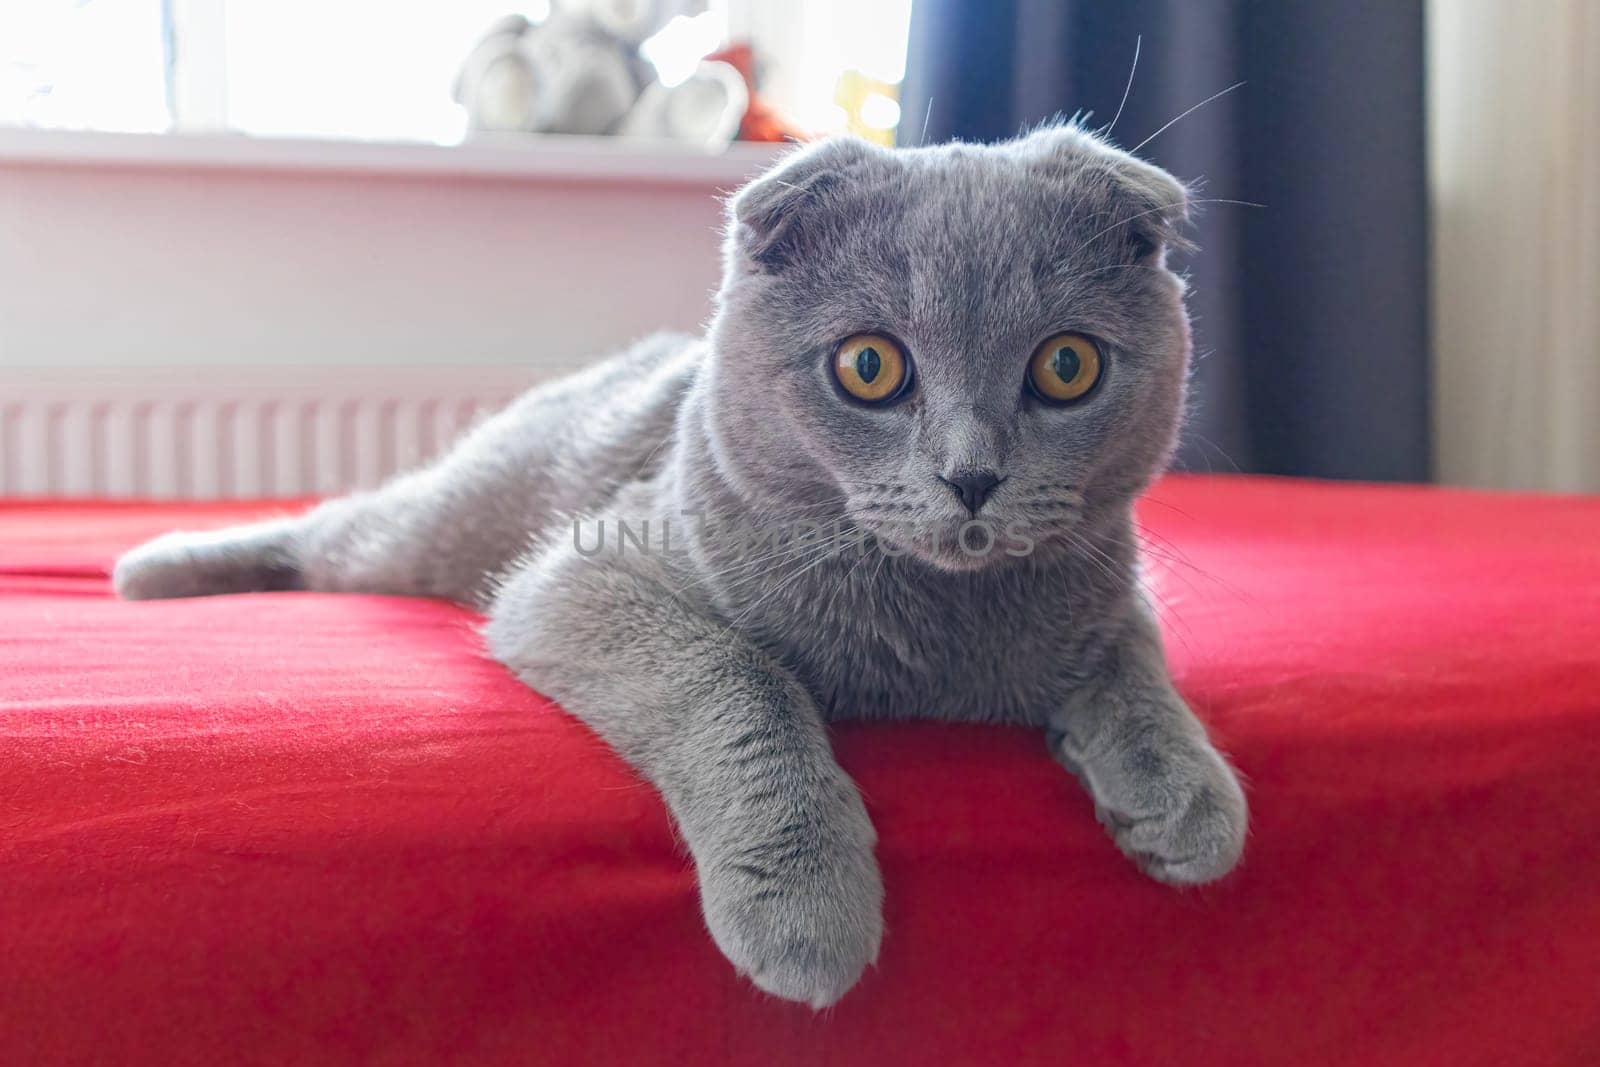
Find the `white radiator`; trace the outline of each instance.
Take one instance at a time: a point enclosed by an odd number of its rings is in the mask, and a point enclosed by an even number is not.
[[[426,368],[330,368],[284,366],[271,368],[84,369],[67,372],[0,370],[0,497],[240,499],[327,495],[375,485],[438,454],[462,431],[556,369],[448,367]]]

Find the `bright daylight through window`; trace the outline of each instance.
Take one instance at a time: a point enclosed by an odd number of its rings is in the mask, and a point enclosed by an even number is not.
[[[467,134],[467,116],[450,91],[464,60],[495,21],[517,13],[537,24],[551,15],[551,0],[441,0],[400,6],[381,0],[8,0],[0,6],[0,125],[138,132],[225,130],[262,135],[455,143]],[[748,44],[756,93],[782,119],[785,130],[808,134],[845,130],[888,142],[899,117],[898,87],[903,75],[911,0],[823,0],[802,4],[746,0],[658,0],[651,11],[659,28],[639,49],[667,88],[686,79],[703,57]],[[640,8],[618,0],[554,0],[564,13]]]

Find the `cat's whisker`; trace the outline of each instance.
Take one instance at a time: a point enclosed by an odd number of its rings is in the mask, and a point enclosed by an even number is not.
[[[1188,432],[1185,436],[1189,439],[1211,448],[1228,463],[1234,473],[1243,473],[1242,468],[1225,449],[1204,435],[1197,432]],[[1208,457],[1207,462],[1207,473],[1214,473]]]
[[[705,583],[717,581],[724,582],[734,588],[765,577],[784,564],[798,558],[809,555],[814,545],[808,543],[790,544],[761,556],[750,558],[742,558],[719,570],[709,572],[676,590],[680,594]],[[764,565],[765,569],[758,571],[753,569]]]
[[[759,606],[790,587],[796,582],[820,566],[833,553],[824,551],[816,559],[797,569],[796,572],[754,601],[729,623],[730,629],[737,630],[739,624]]]
[[[833,607],[839,595],[848,585],[851,578],[864,562],[874,554],[863,550],[860,555],[843,574],[835,585],[820,616],[825,621],[830,619]]]
[[[1120,580],[1119,573],[1127,564],[1120,564],[1100,547],[1092,543],[1088,538],[1074,534],[1073,539],[1075,545],[1087,554],[1086,558],[1096,566],[1101,573],[1114,580]],[[1159,603],[1164,615],[1187,632],[1177,634],[1187,650],[1191,648],[1187,636],[1192,636],[1192,631],[1171,602],[1149,583],[1138,583],[1137,588],[1155,598]]]
[[[789,560],[809,555],[827,542],[803,539],[786,543],[782,546],[758,556],[738,558],[719,574],[726,576],[768,564],[780,564]]]
[[[1184,111],[1163,125],[1130,150],[1130,154],[1136,154],[1151,142],[1167,130],[1185,118],[1214,101],[1242,87],[1246,82],[1242,80],[1215,93]]]
[[[1101,237],[1141,218],[1155,214],[1174,210],[1180,204],[1174,203],[1159,206],[1138,212],[1102,229],[1077,246],[1068,258],[1074,258]],[[1225,204],[1261,208],[1267,207],[1264,204],[1227,198],[1193,198],[1186,201],[1189,205],[1212,204]]]
[[[1133,57],[1125,87],[1119,106],[1110,123],[1100,131],[1100,135],[1108,138],[1120,119],[1131,94],[1131,90],[1138,65],[1142,43],[1142,35],[1137,35]]]
[[[1084,272],[1070,275],[1070,277],[1077,279],[1093,278],[1113,271],[1130,270],[1138,270],[1160,275],[1166,273],[1165,268],[1142,263],[1127,263],[1110,265]]]
[[[1140,550],[1175,567],[1181,567],[1217,584],[1250,603],[1257,603],[1256,598],[1236,585],[1197,565],[1171,541],[1135,520],[1134,531],[1140,542]],[[1190,582],[1190,589],[1198,594],[1199,590]]]
[[[1187,519],[1193,520],[1194,517],[1188,512],[1167,501],[1162,500],[1149,493],[1145,493],[1141,498],[1142,501],[1163,507]]]
[[[1095,567],[1100,574],[1115,576],[1114,561],[1103,550],[1096,546],[1086,537],[1076,531],[1068,531],[1068,536],[1074,545],[1087,554],[1085,561]]]

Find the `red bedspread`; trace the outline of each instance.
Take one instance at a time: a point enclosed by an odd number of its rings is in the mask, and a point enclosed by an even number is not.
[[[261,507],[13,505],[0,511],[0,1062],[452,1062],[1596,1064],[1600,1050],[1600,501],[1222,478],[1170,479],[1143,508],[1179,683],[1248,778],[1255,822],[1244,865],[1225,883],[1183,893],[1147,882],[1112,849],[1083,794],[1028,731],[920,724],[839,728],[836,748],[861,785],[880,832],[889,932],[878,968],[825,1015],[768,999],[734,976],[701,928],[692,879],[658,799],[587,731],[482,656],[470,614],[436,602],[284,593],[133,605],[112,600],[104,575],[115,552],[149,533],[261,513]]]

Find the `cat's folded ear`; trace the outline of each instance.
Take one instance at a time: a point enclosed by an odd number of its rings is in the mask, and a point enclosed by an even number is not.
[[[1105,200],[1118,224],[1121,237],[1136,259],[1156,255],[1166,249],[1187,250],[1193,247],[1185,232],[1191,214],[1188,188],[1168,171],[1115,147],[1093,133],[1072,125],[1044,127],[1014,143],[1014,150],[1048,180],[1059,181],[1064,187],[1064,193],[1081,201]]]
[[[854,137],[843,136],[826,139],[790,153],[774,167],[748,184],[730,199],[728,209],[729,255],[738,258],[747,269],[776,273],[795,260],[810,243],[826,239],[827,233],[847,220],[851,200],[844,193],[850,184],[868,177],[878,168],[890,166],[888,151]]]

